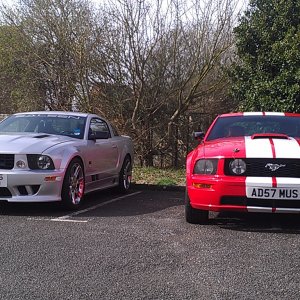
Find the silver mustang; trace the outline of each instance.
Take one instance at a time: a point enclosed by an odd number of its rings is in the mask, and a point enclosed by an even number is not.
[[[89,192],[116,186],[125,193],[130,187],[132,173],[133,151],[132,141],[130,137],[119,135],[114,127],[104,119],[93,114],[70,112],[47,112],[30,112],[14,114],[3,120],[0,124],[0,200],[11,202],[39,202],[62,201],[63,205],[70,209],[75,209],[79,206],[84,195]]]

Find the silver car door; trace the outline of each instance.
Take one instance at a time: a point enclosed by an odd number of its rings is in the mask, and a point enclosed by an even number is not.
[[[92,147],[93,147],[92,156],[93,154],[92,161],[94,162],[94,166],[99,177],[99,179],[102,179],[114,176],[115,174],[115,167],[117,163],[118,155],[118,148],[116,143],[112,139],[108,124],[103,120],[99,118],[92,118],[90,123],[89,132],[95,134],[96,138],[94,143]]]

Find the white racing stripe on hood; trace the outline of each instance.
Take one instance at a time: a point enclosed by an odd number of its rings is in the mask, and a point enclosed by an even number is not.
[[[269,139],[251,139],[251,137],[245,137],[245,143],[246,157],[249,158],[273,158],[271,143],[270,143]]]
[[[286,139],[273,139],[275,150],[276,158],[300,158],[300,147],[297,141],[293,138],[289,138],[288,140]]]
[[[279,139],[273,138],[271,142],[269,138],[263,139],[251,139],[251,137],[245,137],[245,149],[247,158],[294,158],[300,158],[300,147],[298,143],[294,138],[284,139]],[[276,179],[271,177],[246,177],[245,184],[245,192],[247,197],[250,198],[254,187],[259,188],[274,188],[274,183],[277,188],[298,188],[300,184],[300,178],[288,178],[276,177]],[[251,207],[247,207],[247,211],[260,212],[275,212],[275,210],[271,208]],[[272,146],[272,142],[275,152],[275,157],[273,155]],[[277,115],[281,114],[276,113]]]

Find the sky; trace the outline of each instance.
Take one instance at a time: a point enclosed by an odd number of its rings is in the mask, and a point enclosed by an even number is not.
[[[15,2],[16,4],[18,0],[0,0],[0,5],[2,4],[6,4],[11,6],[15,4]],[[248,3],[248,0],[237,0],[239,1],[239,5],[241,8],[246,6],[246,3]],[[95,3],[103,1],[104,0],[92,0],[92,2],[96,2]]]

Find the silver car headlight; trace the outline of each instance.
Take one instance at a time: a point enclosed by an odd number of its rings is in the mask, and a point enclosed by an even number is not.
[[[28,163],[30,169],[50,170],[54,170],[54,164],[52,160],[49,156],[45,155],[41,155],[31,154],[32,155],[27,155]]]
[[[246,171],[246,164],[244,160],[240,159],[234,159],[234,160],[230,162],[229,167],[230,171],[235,175],[241,175],[245,173]]]
[[[217,170],[218,159],[201,159],[197,161],[194,167],[194,174],[203,174],[212,175],[216,174]]]
[[[49,169],[51,166],[52,161],[50,157],[45,155],[40,155],[42,156],[39,156],[37,160],[37,164],[38,168],[45,170]]]

